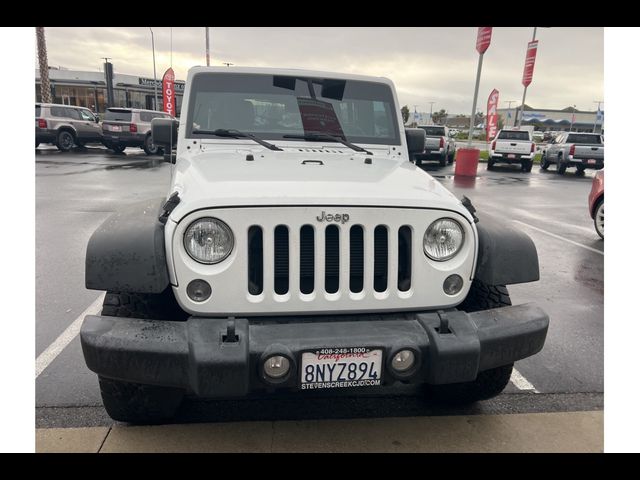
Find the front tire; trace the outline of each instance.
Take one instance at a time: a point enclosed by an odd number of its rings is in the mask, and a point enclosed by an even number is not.
[[[61,151],[65,152],[69,152],[74,145],[75,140],[74,135],[70,132],[66,130],[63,130],[58,133],[56,140],[56,147]]]
[[[540,166],[541,170],[547,170],[550,164],[548,161],[545,153],[543,153],[541,157]]]
[[[182,400],[184,393],[183,389],[126,382],[99,376],[100,389],[104,407],[111,418],[118,421],[134,423],[160,423],[170,420],[175,414]],[[170,286],[160,294],[146,294],[119,292],[107,292],[103,304],[101,315],[106,316],[174,321],[185,321],[189,315],[180,308]]]
[[[154,424],[166,422],[174,416],[178,409],[184,396],[184,390],[177,388],[137,384],[115,380],[99,376],[100,391],[104,407],[111,418],[117,421],[139,424]]]
[[[513,368],[513,363],[479,372],[476,381],[437,385],[427,385],[427,392],[429,396],[438,402],[460,405],[468,404],[492,398],[500,394],[508,384]],[[466,298],[458,309],[468,313],[478,311],[510,306],[511,302],[508,290],[505,285],[489,285],[475,279]]]
[[[455,150],[450,154],[448,162],[449,164],[453,164],[455,157]]]
[[[487,170],[493,170],[494,164],[495,163],[493,159],[491,158],[489,158],[487,164]]]
[[[448,152],[445,151],[441,157],[439,159],[439,164],[442,168],[443,167],[447,165],[448,157]]]
[[[604,200],[602,199],[598,201],[595,211],[594,220],[594,224],[596,231],[601,238],[604,239]]]

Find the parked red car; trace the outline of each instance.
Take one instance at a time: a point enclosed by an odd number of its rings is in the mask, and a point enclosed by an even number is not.
[[[594,219],[594,224],[596,231],[602,239],[604,236],[604,170],[598,170],[596,173],[592,183],[592,188],[589,197],[589,209],[591,217]]]

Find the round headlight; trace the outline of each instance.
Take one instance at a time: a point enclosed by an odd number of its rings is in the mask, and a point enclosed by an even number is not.
[[[455,220],[448,218],[442,218],[433,222],[427,229],[423,238],[423,248],[426,255],[430,258],[437,261],[444,261],[450,259],[458,253],[464,242],[464,232],[460,224]]]
[[[186,250],[191,257],[198,262],[206,264],[213,264],[218,263],[225,259],[233,249],[234,239],[231,229],[223,222],[214,218],[202,218],[193,222],[187,229],[184,235],[184,245]]]

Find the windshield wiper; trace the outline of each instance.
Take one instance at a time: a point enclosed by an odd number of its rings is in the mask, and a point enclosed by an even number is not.
[[[191,133],[196,134],[212,135],[221,137],[236,138],[248,138],[265,147],[271,150],[278,151],[282,151],[284,150],[275,145],[261,139],[250,133],[246,132],[242,132],[238,130],[232,129],[224,129],[208,130],[194,129]]]
[[[373,154],[367,150],[348,141],[343,139],[340,137],[325,133],[309,133],[307,134],[297,134],[283,135],[283,138],[301,139],[313,141],[331,140],[337,142],[341,143],[346,146],[358,152],[363,152],[373,156]]]

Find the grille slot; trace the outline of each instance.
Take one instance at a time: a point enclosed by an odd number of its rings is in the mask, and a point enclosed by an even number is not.
[[[262,228],[258,226],[251,226],[248,231],[248,290],[250,294],[255,295],[261,294],[263,290],[263,235]]]
[[[386,226],[378,225],[374,231],[374,290],[377,292],[383,292],[387,290],[388,280],[388,232]]]
[[[278,225],[274,231],[274,289],[277,294],[281,295],[286,294],[289,290],[289,232],[287,227],[283,225]]]
[[[398,290],[403,292],[408,291],[411,287],[411,268],[412,256],[411,251],[412,235],[411,228],[405,225],[400,228],[398,232]]]
[[[328,293],[336,293],[339,288],[340,264],[340,248],[339,231],[338,227],[334,225],[329,225],[325,230],[325,291]]]
[[[311,294],[314,290],[315,256],[315,239],[314,230],[311,225],[303,225],[300,230],[300,291],[304,294]]]
[[[350,228],[350,268],[349,287],[351,292],[358,293],[363,290],[364,280],[364,234],[362,226],[357,225]]]

